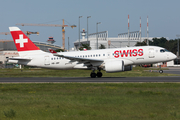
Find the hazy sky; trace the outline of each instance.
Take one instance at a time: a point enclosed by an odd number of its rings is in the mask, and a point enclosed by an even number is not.
[[[65,35],[66,43],[66,49],[68,37],[70,38],[70,44],[73,48],[73,42],[79,38],[78,32],[79,34],[79,16],[83,16],[80,20],[80,29],[87,29],[87,15],[92,17],[88,19],[89,23],[89,33],[96,33],[96,23],[99,22],[103,23],[98,26],[98,31],[108,31],[110,37],[117,37],[119,33],[124,33],[128,31],[128,13],[130,17],[130,31],[139,31],[139,22],[140,16],[142,23],[142,36],[146,36],[147,16],[149,17],[149,37],[167,37],[170,39],[176,39],[176,34],[180,34],[180,0],[1,0],[0,9],[0,32],[9,32],[8,27],[17,25],[15,23],[31,23],[58,24],[62,24],[62,19],[65,19],[65,25],[71,25],[75,24],[78,27],[72,29],[67,26]],[[29,36],[33,42],[34,41],[46,42],[49,36],[53,36],[57,44],[62,46],[62,36],[61,27],[52,27],[30,26],[17,26],[24,31],[40,32],[40,36],[34,35]],[[12,39],[11,35],[0,35],[0,39],[6,39],[10,40]]]

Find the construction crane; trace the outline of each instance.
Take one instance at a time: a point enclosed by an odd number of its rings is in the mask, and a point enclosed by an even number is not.
[[[39,34],[39,32],[33,32],[27,31],[23,31],[28,37],[29,39],[29,35],[34,34],[40,35]],[[0,35],[8,35],[12,33],[9,32],[0,32]]]
[[[9,35],[11,33],[9,32],[0,32],[0,35]]]
[[[64,24],[64,18],[63,20],[63,24],[62,25],[58,24],[33,24],[19,23],[15,25],[28,26],[43,26],[56,27],[62,27],[62,41],[63,49],[65,49],[65,27],[69,27],[73,28],[77,26],[75,25],[71,25],[69,26]]]
[[[2,43],[7,42],[12,42],[12,40],[8,40],[0,39],[0,42],[4,42]]]
[[[40,35],[39,34],[39,32],[34,32],[26,31],[23,33],[27,34],[27,35],[29,39],[29,35],[34,34]]]

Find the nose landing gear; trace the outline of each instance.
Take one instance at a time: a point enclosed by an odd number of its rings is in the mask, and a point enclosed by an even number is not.
[[[159,73],[162,74],[163,72],[163,70],[159,70]]]
[[[161,65],[159,65],[160,70],[159,71],[160,74],[164,73],[163,72],[162,68],[161,70]]]

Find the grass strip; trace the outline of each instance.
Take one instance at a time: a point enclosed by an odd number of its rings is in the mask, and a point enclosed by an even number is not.
[[[106,120],[113,119],[111,120],[122,119],[132,119],[137,120],[141,119],[146,120],[154,119],[159,120],[180,119],[180,84],[174,83],[120,83],[116,84],[110,83],[102,83],[100,84],[94,83],[35,83],[31,83],[27,84],[0,84],[0,120],[8,119],[19,120],[29,120],[33,119],[42,120],[47,119],[76,120]]]

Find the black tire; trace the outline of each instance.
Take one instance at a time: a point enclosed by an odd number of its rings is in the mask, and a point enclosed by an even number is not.
[[[102,73],[101,72],[97,72],[97,76],[98,78],[102,77]]]
[[[96,76],[96,73],[91,73],[90,76],[92,78],[96,78],[97,74]]]
[[[162,74],[163,72],[163,70],[159,70],[159,73]]]

